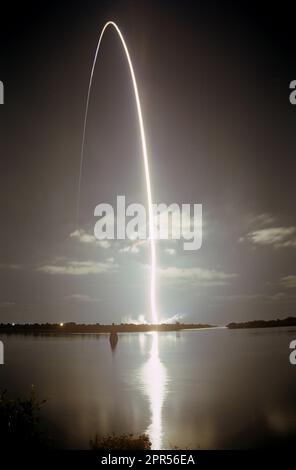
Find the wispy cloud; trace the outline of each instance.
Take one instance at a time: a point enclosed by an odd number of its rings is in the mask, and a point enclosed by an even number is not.
[[[48,264],[37,268],[38,271],[50,274],[51,275],[81,275],[96,274],[105,273],[111,271],[115,271],[118,267],[118,265],[114,263],[114,258],[108,258],[105,262],[83,261],[68,261],[62,264]]]
[[[172,316],[168,317],[165,317],[161,318],[160,323],[171,324],[178,322],[179,322],[183,321],[186,316],[185,314],[179,314],[177,313]]]
[[[121,253],[126,253],[137,254],[140,252],[140,248],[146,245],[147,245],[148,241],[146,240],[136,240],[126,245],[118,250],[120,254]]]
[[[120,248],[119,248],[118,252],[123,253],[138,254],[146,248],[150,249],[150,243],[149,239],[145,240],[127,241],[126,241],[124,246]],[[176,244],[176,240],[160,240],[162,241],[156,240],[157,246],[157,251],[159,252],[161,251],[172,256],[176,254],[176,248],[171,247],[172,244]],[[168,243],[171,246],[167,246]]]
[[[277,303],[294,302],[296,299],[296,295],[290,294],[283,292],[278,292],[273,294],[255,293],[247,293],[224,295],[216,295],[215,298],[220,301],[248,302],[273,303]]]
[[[174,248],[166,248],[165,247],[164,252],[172,256],[176,254],[176,249]]]
[[[71,301],[80,302],[93,303],[100,302],[100,299],[96,298],[93,298],[88,295],[82,294],[73,294],[65,297],[65,299]]]
[[[250,232],[243,238],[238,241],[248,240],[250,242],[255,245],[268,246],[276,248],[291,247],[296,247],[296,227],[274,227],[262,229]]]
[[[97,240],[94,235],[88,234],[85,230],[81,229],[77,229],[70,234],[70,237],[75,239],[82,243],[90,244],[94,244],[99,246],[102,248],[106,249],[110,247],[111,245],[109,241],[107,240]]]
[[[10,264],[0,263],[0,269],[17,270],[19,270],[23,267],[19,264],[12,264],[14,263]]]
[[[283,277],[280,282],[282,286],[284,286],[286,288],[296,288],[296,275],[290,275]]]
[[[255,225],[256,227],[265,228],[265,227],[275,223],[276,218],[267,213],[261,213],[263,214],[258,214],[254,215],[254,214],[248,216],[247,219],[247,223],[250,225]]]
[[[159,274],[164,278],[179,283],[188,283],[196,285],[208,286],[219,285],[224,285],[229,283],[231,279],[237,278],[237,274],[233,273],[225,273],[225,272],[212,269],[208,269],[196,267],[191,267],[183,268],[172,266],[174,267],[162,267],[158,269]]]
[[[138,315],[140,316],[133,318],[135,317],[129,316],[123,317],[122,322],[122,323],[131,324],[148,324],[146,316],[142,314]]]

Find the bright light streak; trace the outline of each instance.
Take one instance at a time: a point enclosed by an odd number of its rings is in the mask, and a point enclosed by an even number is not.
[[[125,53],[129,68],[133,86],[139,124],[140,133],[145,172],[149,221],[149,232],[151,259],[150,272],[150,295],[151,313],[152,323],[158,323],[158,318],[156,304],[156,259],[155,236],[155,232],[153,215],[152,198],[151,185],[145,132],[141,106],[136,78],[128,49],[122,33],[114,21],[108,21],[104,26],[101,32],[97,46],[93,62],[88,89],[84,121],[82,144],[81,150],[80,167],[78,187],[77,214],[77,223],[79,218],[79,208],[81,188],[81,184],[83,165],[83,159],[85,140],[86,128],[89,104],[92,83],[95,67],[103,36],[107,28],[111,26],[115,29],[121,41]]]
[[[167,372],[165,367],[160,360],[158,346],[158,332],[151,332],[152,340],[149,358],[142,369],[141,374],[145,392],[149,400],[150,406],[151,422],[147,430],[149,436],[151,441],[153,450],[157,450],[162,449],[163,443],[162,416],[162,410],[166,394],[168,378]]]

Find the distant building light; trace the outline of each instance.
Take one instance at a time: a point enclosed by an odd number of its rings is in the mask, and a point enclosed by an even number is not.
[[[64,323],[60,323],[60,326],[63,327],[64,325]]]

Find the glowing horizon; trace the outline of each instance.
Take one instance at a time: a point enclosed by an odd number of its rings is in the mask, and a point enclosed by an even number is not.
[[[149,168],[147,147],[145,133],[144,124],[138,88],[133,66],[127,46],[123,36],[119,28],[116,23],[112,21],[108,21],[104,26],[101,32],[98,42],[92,66],[88,90],[87,97],[84,120],[82,143],[80,161],[80,166],[78,188],[77,211],[77,223],[79,216],[79,209],[83,163],[83,162],[86,128],[89,104],[91,90],[93,77],[99,51],[103,36],[107,28],[111,26],[115,29],[121,41],[128,64],[132,81],[137,111],[140,132],[142,151],[145,173],[147,196],[149,219],[149,232],[151,259],[150,272],[150,299],[152,323],[158,323],[158,317],[156,305],[156,259],[155,236],[153,212],[151,184]]]

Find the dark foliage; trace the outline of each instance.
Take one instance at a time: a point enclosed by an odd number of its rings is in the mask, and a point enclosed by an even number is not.
[[[29,450],[33,448],[47,447],[49,445],[49,441],[40,430],[39,425],[39,414],[41,406],[46,402],[44,401],[39,402],[36,398],[34,388],[32,388],[30,396],[28,399],[14,399],[9,397],[6,391],[0,392],[0,448],[4,450],[11,449],[18,450],[20,449]]]

